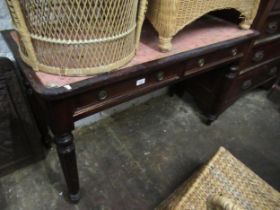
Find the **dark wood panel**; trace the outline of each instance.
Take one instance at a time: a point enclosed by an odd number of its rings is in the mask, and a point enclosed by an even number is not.
[[[232,64],[215,70],[210,72],[194,78],[185,82],[178,84],[176,88],[179,93],[185,90],[189,92],[194,98],[196,102],[202,113],[205,117],[207,123],[210,123],[217,118],[219,114],[220,114],[233,103],[242,95],[247,92],[253,89],[276,79],[279,74],[280,66],[280,59],[270,62],[240,71],[240,76],[238,75],[239,71],[233,70],[235,71],[229,70],[233,67],[238,65],[233,63]]]
[[[235,89],[233,89],[237,92],[232,94],[237,96],[258,86],[274,78],[276,78],[280,71],[280,61],[276,59],[276,61],[265,64],[258,67],[250,71],[243,71],[246,73],[241,72],[241,74],[239,78],[238,79],[237,84]]]
[[[0,171],[2,171],[10,165],[18,161],[20,161],[27,157],[29,152],[29,148],[26,148],[26,136],[22,129],[20,121],[19,122],[17,111],[14,106],[14,101],[10,96],[10,92],[7,85],[5,81],[0,79],[0,125]]]
[[[228,97],[228,93],[233,86],[232,86],[238,73],[238,61],[236,61],[224,66],[219,67],[212,71],[197,77],[192,78],[192,79],[185,82],[178,84],[176,88],[176,92],[180,94],[181,90],[185,90],[191,94],[195,100],[197,105],[200,109],[201,113],[206,117],[201,119],[206,122],[210,123],[217,118],[217,116],[227,108],[224,104]]]
[[[280,51],[277,49],[280,49],[280,39],[278,39],[273,41],[267,42],[254,46],[250,52],[248,53],[246,65],[243,67],[246,68],[261,64],[269,60],[274,59],[280,56]]]
[[[12,63],[6,59],[0,58],[0,123],[0,176],[14,170],[17,168],[40,159],[44,157],[44,152],[41,143],[40,135],[28,110],[25,99],[21,90],[21,87],[17,79]]]
[[[280,1],[279,0],[275,0],[275,3],[274,3],[272,11],[279,11],[280,13]]]
[[[275,0],[261,0],[257,15],[253,23],[252,28],[258,30],[258,31],[262,31],[263,28],[266,20],[267,18],[271,13]]]
[[[240,72],[240,76],[237,77],[232,85],[232,86],[228,91],[227,95],[223,101],[221,105],[221,106],[225,107],[229,106],[241,96],[245,93],[270,81],[276,78],[279,73],[280,61],[278,60],[274,60],[274,61],[263,64],[256,67],[243,70]]]

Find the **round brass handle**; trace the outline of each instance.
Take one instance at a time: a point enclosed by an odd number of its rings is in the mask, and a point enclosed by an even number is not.
[[[199,67],[203,67],[205,64],[205,60],[202,58],[198,60],[198,63]]]
[[[278,22],[276,21],[272,21],[274,22],[270,22],[267,27],[267,31],[269,34],[273,34],[273,33],[277,32],[278,28]]]
[[[277,74],[278,70],[278,67],[275,66],[271,68],[268,73],[269,76],[273,76]]]
[[[252,86],[252,80],[250,79],[245,81],[244,81],[242,85],[242,89],[245,90],[246,90]]]
[[[157,79],[158,81],[162,81],[163,80],[165,76],[164,72],[161,71],[157,73]]]
[[[102,90],[98,92],[98,99],[101,101],[105,100],[108,96],[108,95],[107,91],[103,90]]]
[[[238,52],[237,48],[233,48],[235,49],[232,49],[232,55],[235,56],[236,56]]]
[[[264,57],[264,51],[259,51],[255,53],[253,59],[253,61],[258,62],[262,61]]]

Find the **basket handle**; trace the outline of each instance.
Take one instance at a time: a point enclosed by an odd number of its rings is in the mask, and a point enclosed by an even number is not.
[[[207,200],[207,210],[244,210],[244,209],[235,204],[229,199],[223,196],[209,196]]]

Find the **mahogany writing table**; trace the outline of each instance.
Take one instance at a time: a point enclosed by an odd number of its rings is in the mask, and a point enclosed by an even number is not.
[[[162,53],[157,50],[157,35],[150,25],[146,24],[143,29],[141,43],[136,56],[132,61],[120,70],[93,76],[75,77],[66,77],[55,75],[46,74],[41,72],[35,72],[20,59],[17,48],[17,37],[14,31],[6,31],[2,33],[15,57],[15,59],[28,89],[35,114],[40,128],[47,136],[47,127],[49,127],[54,136],[54,141],[57,146],[57,150],[69,193],[70,199],[74,202],[80,200],[79,187],[79,182],[75,150],[72,132],[74,128],[74,122],[88,116],[141,95],[172,84],[213,69],[222,65],[238,65],[239,61],[242,57],[250,42],[258,33],[251,30],[241,30],[234,24],[212,17],[206,17],[199,20],[187,27],[176,36],[173,42],[173,51],[166,53]],[[229,79],[231,73],[238,69],[233,67],[228,70]]]

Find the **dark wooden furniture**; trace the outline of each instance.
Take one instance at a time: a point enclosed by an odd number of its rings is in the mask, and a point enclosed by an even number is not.
[[[180,94],[185,90],[189,92],[194,98],[204,117],[204,119],[207,124],[211,124],[221,113],[245,93],[255,88],[262,86],[271,86],[279,74],[280,64],[280,6],[280,0],[263,0],[252,28],[253,28],[261,33],[257,40],[252,40],[250,45],[244,56],[240,61],[240,64],[238,68],[232,68],[231,72],[224,74],[225,70],[209,72],[179,85],[175,87]]]
[[[32,116],[25,99],[25,96],[22,90],[21,85],[18,80],[15,72],[15,68],[12,62],[7,59],[0,58],[0,130],[0,175],[4,175],[26,165],[42,159],[44,156],[44,150],[41,141],[41,135]]]
[[[32,95],[33,110],[37,114],[42,132],[48,137],[48,126],[55,137],[54,138],[67,185],[71,201],[75,202],[80,199],[79,188],[79,182],[74,142],[72,133],[75,121],[83,118],[100,111],[157,89],[183,81],[189,78],[215,69],[220,66],[223,69],[225,74],[230,75],[237,67],[241,59],[249,46],[249,43],[259,34],[251,30],[246,31],[238,29],[236,25],[214,18],[206,17],[196,22],[178,35],[173,44],[174,48],[172,52],[166,54],[162,53],[157,50],[156,35],[149,25],[145,26],[139,51],[135,59],[121,70],[90,77],[64,77],[48,75],[43,73],[34,72],[30,67],[23,63],[18,54],[15,33],[10,31],[3,32],[3,35],[15,56],[18,65],[26,84],[27,88]]]

